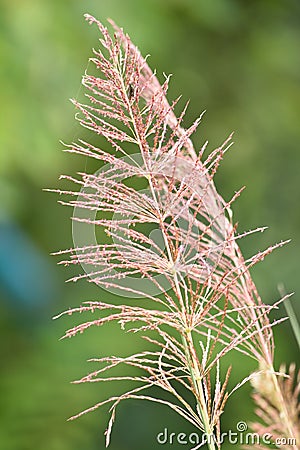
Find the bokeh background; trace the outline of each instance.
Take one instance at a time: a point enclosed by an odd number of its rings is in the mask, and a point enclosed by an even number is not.
[[[144,54],[151,54],[150,65],[162,72],[174,74],[169,95],[171,99],[182,93],[184,101],[191,99],[186,121],[188,125],[203,109],[208,110],[194,140],[197,149],[208,138],[211,150],[235,130],[235,145],[227,155],[217,176],[217,185],[220,192],[227,199],[244,184],[248,187],[233,209],[241,231],[267,224],[269,231],[244,240],[241,245],[246,257],[282,239],[292,239],[290,244],[270,256],[252,272],[265,303],[272,303],[278,298],[277,283],[283,281],[288,291],[295,292],[293,306],[300,317],[299,253],[300,235],[299,194],[300,90],[300,4],[298,0],[125,0],[63,0],[2,0],[0,6],[0,243],[0,365],[0,448],[4,450],[95,450],[104,448],[104,432],[108,417],[105,407],[74,422],[65,422],[69,416],[117,391],[119,387],[95,384],[78,386],[69,383],[89,370],[86,358],[107,354],[128,354],[144,345],[137,336],[126,335],[114,325],[94,330],[70,340],[59,342],[59,338],[74,319],[51,320],[53,315],[86,299],[112,299],[110,294],[86,283],[73,285],[63,282],[71,275],[70,271],[56,265],[58,259],[49,255],[52,251],[72,247],[70,218],[72,211],[57,204],[55,195],[42,191],[46,187],[59,188],[59,174],[92,169],[87,161],[63,153],[59,140],[70,142],[84,134],[73,119],[74,111],[68,99],[80,95],[80,81],[93,47],[97,46],[98,31],[84,22],[82,13],[89,12],[101,20],[111,17],[127,31]],[[111,443],[111,450],[171,448],[189,448],[179,444],[159,446],[156,440],[157,433],[168,427],[170,431],[193,431],[174,414],[165,408],[142,402],[129,402],[120,407]],[[230,399],[223,417],[223,429],[235,428],[237,422],[243,420],[249,423],[253,418],[253,407],[250,397],[250,386],[246,385]],[[276,329],[276,364],[299,360],[299,353],[289,323],[284,323]],[[252,366],[237,354],[231,354],[230,361],[234,366],[232,383],[242,379]],[[285,315],[282,307],[277,315]]]

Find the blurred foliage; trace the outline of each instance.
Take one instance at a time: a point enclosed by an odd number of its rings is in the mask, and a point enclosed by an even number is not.
[[[72,319],[62,319],[53,323],[50,318],[57,312],[86,299],[108,298],[109,294],[87,284],[63,285],[71,272],[56,268],[55,259],[48,256],[51,251],[71,246],[70,210],[57,206],[55,196],[41,191],[46,187],[58,187],[58,175],[83,170],[90,162],[64,154],[58,139],[69,142],[84,134],[73,120],[73,109],[67,98],[80,96],[80,80],[93,46],[97,46],[97,32],[83,22],[82,14],[87,11],[102,20],[111,17],[128,32],[143,54],[151,54],[150,65],[161,73],[174,73],[169,98],[183,94],[182,102],[191,99],[185,124],[189,124],[202,110],[208,109],[194,140],[197,149],[208,138],[212,150],[234,129],[236,144],[225,158],[217,178],[218,189],[227,199],[243,184],[248,188],[233,208],[241,230],[267,224],[271,229],[264,234],[249,238],[240,244],[245,254],[249,255],[275,241],[291,238],[291,243],[271,256],[254,270],[253,274],[265,303],[278,299],[277,282],[283,282],[287,290],[296,292],[293,303],[296,314],[300,315],[299,301],[298,253],[300,241],[299,188],[300,137],[299,116],[300,92],[300,4],[298,0],[163,0],[58,1],[2,0],[0,7],[0,87],[1,109],[0,134],[0,221],[9,222],[22,233],[27,243],[22,249],[19,244],[0,247],[0,259],[5,261],[12,251],[17,262],[6,285],[0,277],[1,372],[0,376],[1,420],[0,441],[4,450],[27,450],[35,448],[46,450],[104,449],[103,431],[108,417],[104,409],[74,422],[66,422],[66,418],[120,388],[108,385],[74,386],[68,383],[88,371],[86,358],[107,353],[127,354],[144,344],[134,336],[125,335],[114,327],[92,330],[79,338],[58,343],[58,339]],[[166,426],[172,431],[187,431],[188,426],[172,413],[159,406],[130,402],[121,406],[110,449],[159,448],[154,436]],[[40,300],[20,304],[14,293],[13,285],[30,269],[30,255],[24,256],[24,248],[43,255],[47,279]],[[253,416],[249,385],[244,387],[230,399],[222,423],[225,430],[241,420],[250,421]],[[276,330],[277,363],[298,360],[296,343],[289,325],[285,323]],[[240,380],[252,366],[238,355],[230,355],[230,361],[234,366],[232,382]],[[39,274],[33,273],[32,291],[40,292]],[[58,289],[55,295],[49,283]]]

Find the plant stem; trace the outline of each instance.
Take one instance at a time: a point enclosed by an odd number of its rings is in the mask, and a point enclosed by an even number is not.
[[[196,394],[197,404],[198,404],[205,432],[208,438],[208,442],[207,442],[209,450],[215,450],[214,436],[210,421],[202,383],[202,377],[200,373],[191,331],[185,323],[186,327],[185,334],[181,335],[184,348],[187,359],[192,380]],[[183,317],[185,317],[185,308],[179,283],[177,274],[174,270],[174,281],[177,293],[182,310]],[[171,251],[169,245],[168,240],[163,227],[160,228],[163,235],[167,252],[170,262],[174,264]],[[156,199],[155,192],[151,180],[149,180],[150,188],[155,201]]]
[[[186,328],[185,335],[182,334],[182,340],[184,347],[194,388],[196,393],[196,397],[203,423],[204,430],[208,438],[208,442],[207,442],[209,450],[216,450],[213,431],[211,426],[202,383],[202,378],[199,368],[192,336],[191,332],[186,323]],[[145,164],[146,162],[144,156],[143,148],[131,106],[129,106],[129,113],[134,129],[136,139]],[[183,316],[186,317],[186,310],[183,299],[176,271],[174,271],[174,281]],[[174,263],[167,236],[161,222],[161,230],[164,240],[169,260],[173,266]],[[149,178],[149,185],[153,198],[158,206],[158,204],[154,187],[150,176]],[[120,76],[123,92],[127,97],[126,88],[122,76]]]
[[[202,383],[202,377],[200,373],[191,331],[188,327],[187,323],[185,323],[186,328],[185,333],[181,335],[184,348],[187,359],[192,380],[196,394],[197,404],[198,404],[205,432],[208,438],[208,442],[207,442],[209,450],[215,450],[214,436],[210,421]],[[176,271],[174,271],[174,281],[177,293],[182,310],[183,317],[185,317],[185,313],[186,311]],[[169,245],[168,240],[163,227],[160,228],[163,235],[168,256],[171,263],[174,264],[171,251]],[[151,180],[149,180],[150,188],[155,201],[156,199],[155,192]]]
[[[197,359],[195,353],[195,349],[193,341],[192,334],[189,329],[186,333],[186,337],[182,335],[182,339],[185,350],[190,366],[190,371],[192,379],[193,384],[197,394],[197,401],[201,415],[205,431],[207,435],[208,439],[207,443],[209,450],[215,450],[214,436],[213,429],[211,426],[205,398],[203,386],[201,381],[203,377],[201,376],[199,368]]]

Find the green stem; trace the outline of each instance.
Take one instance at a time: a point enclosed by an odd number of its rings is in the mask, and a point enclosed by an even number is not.
[[[202,377],[200,373],[191,331],[188,328],[186,323],[186,328],[185,335],[182,334],[182,340],[184,347],[194,388],[195,389],[197,402],[201,416],[205,432],[208,438],[208,446],[209,450],[216,450],[213,430],[210,424],[210,421],[202,383]],[[173,275],[174,277],[174,281],[180,304],[182,309],[182,314],[185,318],[185,307],[177,275],[178,274],[174,271]],[[168,240],[163,227],[160,228],[163,235],[168,256],[171,264],[174,264]],[[154,188],[150,178],[149,182],[151,191],[154,198],[157,201]]]
[[[208,446],[209,450],[215,450],[214,436],[213,429],[211,426],[202,383],[202,377],[200,372],[197,358],[191,331],[186,324],[185,336],[183,333],[182,336],[182,340],[185,351],[194,388],[195,389],[197,402],[201,416],[205,432],[208,438]],[[179,300],[182,310],[183,317],[185,317],[185,308],[179,283],[177,274],[174,270],[174,281]],[[168,256],[171,263],[174,264],[167,237],[164,232],[163,226],[161,229],[163,235]],[[155,192],[150,179],[149,181],[151,191],[154,198],[156,200]]]
[[[186,354],[190,367],[190,371],[193,384],[197,395],[196,396],[198,405],[206,435],[207,435],[208,439],[207,443],[209,450],[215,450],[215,446],[214,437],[213,427],[211,426],[203,387],[202,382],[203,377],[201,375],[199,368],[197,359],[195,353],[195,349],[194,345],[191,330],[186,330],[186,336],[182,336],[182,339]]]
[[[211,426],[206,402],[202,382],[202,378],[199,368],[194,345],[191,332],[186,323],[186,329],[185,336],[182,334],[182,340],[184,347],[194,388],[196,393],[196,397],[203,424],[204,430],[208,437],[208,446],[209,450],[216,450],[214,440],[213,429]],[[182,311],[182,316],[186,318],[186,311],[177,275],[174,270],[174,281],[180,304]],[[129,113],[134,129],[135,136],[143,158],[144,159],[143,149],[138,129],[137,129],[132,109],[129,105]],[[166,234],[163,226],[161,222],[161,228],[169,260],[172,265],[174,265],[172,254]],[[150,176],[149,178],[149,184],[152,196],[158,205],[154,187]],[[124,95],[127,95],[123,79],[121,76],[121,81]]]

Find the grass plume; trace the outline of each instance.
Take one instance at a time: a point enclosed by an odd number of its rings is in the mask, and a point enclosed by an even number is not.
[[[254,376],[257,391],[265,398],[262,385],[271,386],[281,422],[282,434],[292,436],[297,434],[297,426],[290,416],[290,405],[296,398],[286,400],[285,394],[291,391],[290,386],[273,368],[274,346],[272,327],[277,322],[270,322],[269,314],[280,302],[272,306],[263,304],[248,270],[285,242],[279,243],[245,260],[238,246],[238,240],[254,232],[262,232],[262,228],[238,235],[232,219],[231,206],[239,192],[227,203],[218,193],[214,184],[214,176],[225,153],[232,143],[232,136],[205,157],[207,142],[199,152],[195,151],[191,138],[201,121],[202,113],[189,128],[182,127],[186,106],[179,115],[174,114],[179,98],[169,104],[167,97],[169,77],[161,84],[129,37],[111,21],[114,34],[92,16],[86,15],[87,22],[96,24],[101,34],[100,49],[94,50],[91,60],[98,75],[84,74],[82,82],[85,89],[86,103],[72,100],[78,112],[77,118],[82,126],[105,138],[111,149],[103,149],[83,140],[66,146],[66,151],[97,159],[101,168],[94,174],[81,173],[78,178],[64,176],[82,190],[59,191],[70,198],[60,202],[88,215],[74,215],[74,220],[101,230],[107,235],[103,242],[58,252],[63,258],[62,264],[83,266],[85,271],[72,279],[84,278],[107,290],[118,291],[128,298],[123,305],[100,302],[86,302],[61,314],[94,313],[98,317],[67,330],[64,337],[71,337],[91,327],[117,321],[126,331],[138,333],[157,348],[124,357],[108,356],[92,360],[99,364],[99,369],[80,379],[77,383],[131,380],[133,385],[131,390],[103,401],[72,417],[76,418],[107,403],[111,404],[111,415],[106,432],[106,446],[109,442],[117,406],[125,399],[140,399],[161,403],[171,408],[200,430],[215,437],[208,444],[209,450],[220,449],[220,419],[228,396],[227,387],[231,368],[220,371],[220,362],[229,351],[236,350],[256,360],[260,372]],[[131,178],[142,180],[147,189],[139,190],[128,182]],[[168,397],[152,396],[153,386],[164,390]],[[109,376],[109,370],[122,365],[122,376]],[[126,367],[137,369],[140,375],[127,375]],[[150,301],[151,306],[143,307],[143,298]]]

